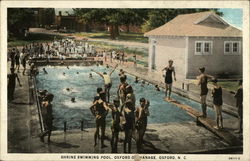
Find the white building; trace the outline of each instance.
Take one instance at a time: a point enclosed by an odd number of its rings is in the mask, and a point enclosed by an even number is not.
[[[178,80],[183,80],[190,78],[195,78],[195,76],[199,74],[198,68],[204,66],[207,73],[220,77],[226,77],[235,78],[242,77],[242,31],[232,26],[231,26],[220,17],[213,12],[201,12],[199,13],[179,15],[172,20],[162,26],[148,32],[143,36],[149,37],[149,69],[158,73],[167,65],[169,59],[173,59]]]

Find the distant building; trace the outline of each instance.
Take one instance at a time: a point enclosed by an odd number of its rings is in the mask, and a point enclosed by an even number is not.
[[[49,26],[53,24],[54,24],[55,18],[55,12],[54,8],[33,8],[34,12],[33,17],[34,17],[34,21],[32,21],[32,26],[30,27],[44,27]]]
[[[199,74],[198,68],[204,66],[206,69],[207,73],[220,77],[226,77],[235,78],[242,77],[242,31],[230,25],[219,16],[213,12],[202,12],[198,13],[179,15],[169,22],[160,27],[145,33],[145,37],[149,37],[149,70],[159,72],[167,65],[169,59],[173,59],[178,79],[183,79],[195,78],[195,76]]]

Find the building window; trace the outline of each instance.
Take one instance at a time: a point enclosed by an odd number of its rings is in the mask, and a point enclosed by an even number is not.
[[[211,51],[211,43],[209,42],[205,42],[204,45],[204,52],[206,53],[210,53]]]
[[[229,53],[230,51],[230,43],[225,43],[225,53]]]
[[[239,47],[239,43],[235,42],[233,44],[233,53],[236,53],[234,52],[238,53]]]
[[[224,54],[229,55],[240,54],[240,42],[238,41],[225,41],[224,44]]]
[[[196,44],[196,53],[201,53],[202,51],[201,52],[202,48],[202,43],[198,42]]]
[[[198,55],[211,55],[212,53],[212,42],[210,41],[199,41],[195,42],[195,54]]]

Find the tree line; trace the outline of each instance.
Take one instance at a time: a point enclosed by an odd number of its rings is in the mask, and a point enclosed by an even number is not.
[[[126,31],[129,32],[129,26],[134,25],[141,27],[142,32],[146,32],[158,27],[166,23],[171,20],[179,14],[183,14],[199,12],[208,11],[212,10],[221,16],[223,14],[217,10],[219,9],[166,9],[162,8],[152,9],[125,8],[123,9],[109,8],[73,8],[73,15],[83,22],[87,25],[89,25],[93,23],[102,24],[109,26],[110,36],[111,39],[116,39],[119,35],[119,27],[122,25],[126,26]],[[34,20],[33,14],[35,9],[29,8],[9,8],[8,11],[8,31],[12,33],[16,33],[19,29],[29,28]],[[47,9],[43,12],[55,12],[54,9]],[[46,19],[51,19],[48,15]]]
[[[114,39],[119,36],[119,27],[120,25],[124,25],[127,27],[126,31],[129,32],[129,29],[130,25],[136,25],[141,27],[142,31],[142,32],[146,32],[158,27],[173,19],[175,17],[180,14],[184,14],[191,13],[207,11],[213,10],[215,12],[219,15],[223,14],[217,10],[219,9],[134,9],[112,9],[114,8],[98,9],[75,8],[73,9],[73,13],[76,17],[77,16],[87,24],[93,23],[107,24],[110,28],[110,35],[111,39]]]

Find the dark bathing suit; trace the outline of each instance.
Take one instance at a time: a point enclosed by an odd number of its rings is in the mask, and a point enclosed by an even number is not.
[[[105,115],[106,111],[104,107],[104,102],[101,103],[97,102],[95,106],[96,106],[96,108],[97,114],[101,116],[101,118],[100,119],[96,119],[96,123],[102,126],[105,126]]]
[[[168,84],[172,84],[173,80],[172,78],[172,74],[173,70],[168,68],[167,66],[167,68],[165,78],[165,83]]]
[[[207,78],[205,75],[203,78],[202,76],[201,83],[201,95],[200,93],[201,96],[206,95],[207,95],[208,91],[207,84]]]
[[[222,101],[223,103],[222,98],[222,88],[220,87],[218,88],[214,88],[213,99],[213,104],[219,106],[221,106],[223,104]]]

